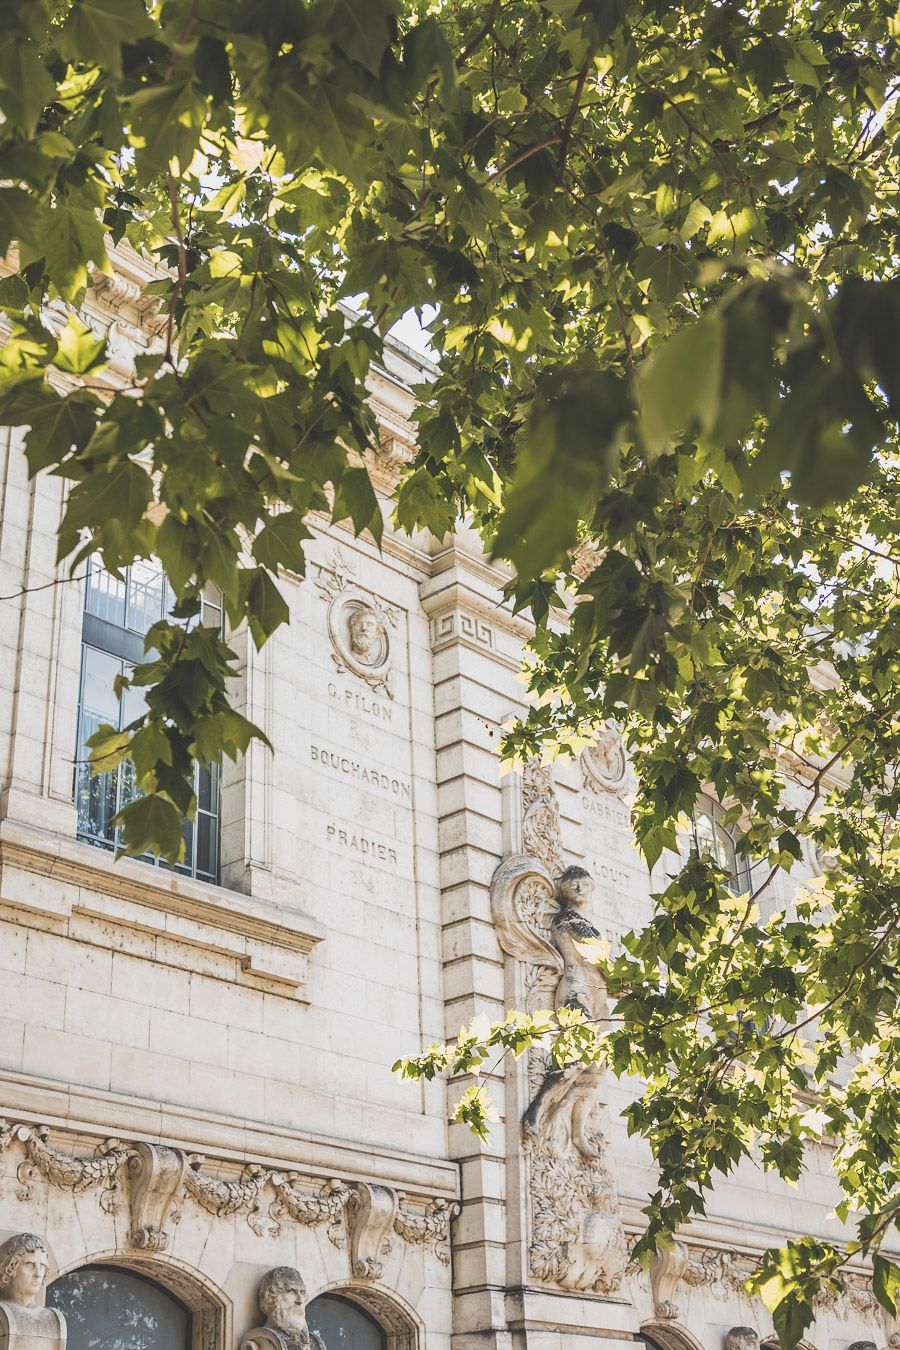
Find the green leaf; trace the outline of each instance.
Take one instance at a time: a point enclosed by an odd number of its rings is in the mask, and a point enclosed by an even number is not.
[[[76,315],[70,314],[65,328],[59,336],[57,350],[53,363],[61,370],[74,374],[83,375],[105,364],[106,337],[96,337],[92,330],[81,322]]]
[[[400,527],[410,533],[424,526],[440,541],[452,528],[456,515],[455,505],[442,490],[436,478],[424,466],[417,469],[401,481],[398,492],[395,513],[395,518]]]
[[[75,0],[56,41],[61,54],[73,63],[98,64],[116,76],[122,75],[121,45],[125,43],[133,43],[155,31],[143,3],[139,0]]]
[[[332,40],[352,59],[367,68],[374,76],[378,76],[384,51],[388,45],[392,31],[392,20],[399,8],[398,0],[336,0],[330,30]]]
[[[311,534],[299,515],[289,512],[273,515],[257,536],[253,545],[253,556],[263,566],[274,572],[280,566],[302,575],[306,569],[302,545],[303,540],[310,538]]]
[[[896,1315],[898,1310],[898,1295],[900,1295],[900,1266],[896,1263],[876,1252],[873,1256],[873,1291],[880,1305],[889,1311],[892,1315]]]
[[[48,275],[64,299],[73,300],[88,283],[90,263],[105,271],[111,270],[106,254],[104,227],[96,211],[73,205],[66,200],[51,209],[44,236],[44,257]]]
[[[184,818],[181,812],[170,800],[158,794],[148,794],[131,802],[117,813],[115,821],[122,829],[124,847],[118,851],[117,857],[126,851],[130,854],[139,856],[146,853],[164,857],[172,864],[183,861],[184,853]]]
[[[544,569],[560,563],[567,549],[575,543],[579,525],[599,493],[605,488],[616,465],[622,430],[632,411],[626,384],[610,372],[574,368],[550,372],[541,377],[527,422],[520,435],[517,462],[508,487],[493,552],[509,558],[522,578],[538,577]]]
[[[59,533],[58,557],[61,561],[78,545],[82,529],[92,529],[102,535],[103,527],[107,522],[120,528],[132,529],[137,526],[152,498],[152,486],[148,472],[131,461],[125,461],[103,471],[92,474],[88,480],[76,484],[70,495]]]
[[[36,44],[7,30],[0,35],[0,107],[9,123],[19,128],[25,137],[33,137],[39,119],[46,105],[55,95],[56,85],[44,65]]]
[[[336,521],[350,517],[357,535],[368,529],[376,542],[380,543],[383,533],[383,519],[379,503],[365,468],[351,466],[344,471],[334,485],[335,491],[332,519]]]
[[[289,622],[290,615],[287,605],[268,573],[263,568],[247,569],[239,574],[247,608],[247,619],[255,645],[259,649],[281,624]]]
[[[724,327],[719,313],[713,312],[694,322],[690,322],[662,343],[642,369],[639,384],[642,429],[649,451],[658,454],[674,443],[682,433],[689,434],[697,429],[707,431],[714,425],[719,412],[724,354]]]
[[[156,174],[168,170],[171,162],[177,160],[181,173],[185,170],[197,147],[206,112],[206,103],[192,78],[184,77],[178,80],[139,90],[130,97],[134,111],[130,140],[135,149],[137,167],[144,180],[149,180]]]

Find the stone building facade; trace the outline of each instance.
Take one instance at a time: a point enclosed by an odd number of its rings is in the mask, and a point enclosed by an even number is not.
[[[63,490],[60,479],[29,481],[19,439],[6,435],[0,450],[0,1345],[20,1350],[63,1345],[125,1350],[221,1350],[324,1345],[327,1350],[548,1350],[640,1340],[665,1350],[740,1350],[772,1336],[771,1319],[740,1288],[757,1252],[792,1233],[837,1234],[827,1146],[796,1191],[747,1164],[718,1189],[708,1217],[645,1273],[627,1258],[653,1178],[648,1156],[619,1120],[631,1087],[591,1072],[556,1082],[539,1058],[504,1069],[493,1093],[503,1117],[486,1144],[446,1119],[456,1085],[399,1083],[389,1071],[398,1056],[450,1035],[471,1016],[546,1005],[562,989],[598,1007],[604,996],[568,941],[583,923],[613,941],[649,914],[651,882],[630,842],[627,759],[613,727],[576,762],[501,776],[496,753],[501,725],[522,706],[521,656],[529,627],[500,603],[503,578],[468,534],[442,540],[386,532],[383,550],[314,518],[307,578],[281,576],[292,619],[258,654],[243,631],[229,638],[242,663],[235,698],[273,742],[201,785],[201,810],[181,873],[136,860],[113,861],[108,820],[128,781],[87,782],[79,748],[95,720],[123,715],[103,678],[127,660],[166,592],[153,568],[136,568],[124,588],[96,570],[73,580],[54,561]],[[112,337],[111,381],[157,336],[153,305],[141,296],[151,271],[137,255],[119,251],[114,278],[100,278],[83,313]],[[412,385],[423,377],[422,360],[396,343],[370,387],[382,434],[369,468],[384,497],[413,451]],[[895,1343],[862,1268],[850,1270],[843,1295],[823,1299],[810,1340],[820,1350]],[[726,858],[730,844],[710,801],[697,818]]]

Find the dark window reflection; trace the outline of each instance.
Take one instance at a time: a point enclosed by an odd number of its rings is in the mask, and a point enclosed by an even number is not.
[[[47,1303],[65,1314],[68,1327],[67,1350],[190,1350],[190,1314],[174,1297],[157,1285],[124,1270],[99,1267],[85,1267],[60,1277],[48,1288]]]
[[[321,1295],[310,1302],[307,1309],[308,1326],[320,1334],[327,1350],[385,1350],[386,1340],[383,1331],[373,1319],[354,1304],[337,1296]]]

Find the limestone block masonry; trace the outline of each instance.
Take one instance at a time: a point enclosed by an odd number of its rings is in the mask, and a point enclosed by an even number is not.
[[[441,540],[386,531],[382,550],[315,515],[306,577],[280,575],[292,621],[258,654],[244,631],[228,635],[239,661],[232,697],[272,741],[221,773],[217,885],[128,859],[79,839],[73,787],[83,651],[85,587],[54,560],[64,487],[58,478],[29,479],[19,436],[0,440],[0,588],[0,679],[0,1350],[81,1350],[111,1308],[130,1308],[163,1331],[144,1350],[373,1350],[570,1350],[639,1340],[664,1350],[769,1350],[772,1320],[742,1289],[759,1251],[788,1234],[838,1235],[826,1142],[796,1191],[745,1165],[716,1190],[708,1215],[644,1271],[627,1254],[654,1181],[649,1156],[624,1130],[621,1113],[634,1089],[593,1068],[558,1074],[539,1053],[498,1069],[492,1094],[502,1116],[486,1143],[447,1121],[460,1084],[402,1084],[389,1072],[394,1059],[456,1032],[469,1017],[568,1001],[602,1017],[607,993],[577,945],[587,935],[616,942],[651,913],[651,882],[630,843],[628,757],[613,725],[577,761],[501,775],[497,752],[503,724],[523,707],[522,657],[530,626],[502,602],[504,577],[467,530]],[[134,355],[160,340],[149,264],[123,244],[83,304],[84,321],[114,337],[109,383],[128,380]],[[432,373],[425,360],[396,343],[368,384],[381,435],[364,458],[383,503],[415,451],[413,388]],[[864,1264],[850,1266],[841,1292],[820,1299],[807,1350],[898,1349],[898,1330],[878,1309]]]

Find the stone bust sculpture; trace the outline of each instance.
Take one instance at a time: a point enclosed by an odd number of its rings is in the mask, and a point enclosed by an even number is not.
[[[558,877],[555,888],[558,907],[550,923],[550,940],[562,959],[562,973],[556,990],[555,1007],[579,1009],[595,1025],[601,1025],[608,1012],[605,981],[601,969],[579,946],[601,935],[582,911],[589,905],[595,885],[589,873],[580,867],[570,866]],[[596,1090],[603,1075],[602,1064],[568,1066],[548,1071],[522,1119],[526,1129],[534,1130],[544,1118],[558,1127],[584,1156],[597,1158],[597,1149],[588,1136],[589,1117],[596,1101]]]
[[[47,1279],[49,1259],[44,1242],[36,1234],[20,1233],[6,1240],[0,1247],[0,1350],[64,1350],[66,1339],[66,1327],[61,1312],[43,1306],[43,1292]]]
[[[299,1272],[294,1268],[283,1266],[274,1268],[267,1272],[260,1282],[258,1293],[259,1308],[265,1319],[264,1326],[250,1332],[242,1341],[241,1350],[325,1350],[324,1344],[317,1332],[310,1331],[306,1319],[307,1294],[305,1284]]]
[[[736,1326],[729,1330],[724,1339],[724,1350],[759,1350],[759,1335],[754,1329],[744,1326]]]
[[[349,618],[348,627],[351,651],[358,661],[364,664],[373,666],[379,664],[382,657],[383,628],[378,616],[372,608],[362,607],[353,611]]]

